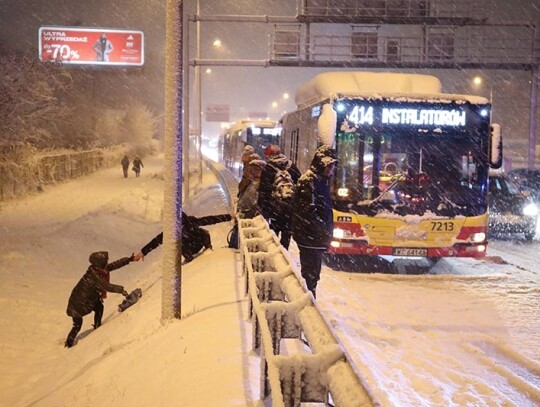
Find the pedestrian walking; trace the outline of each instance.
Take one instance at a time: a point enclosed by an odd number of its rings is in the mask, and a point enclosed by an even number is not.
[[[292,208],[294,192],[294,188],[300,176],[300,172],[296,166],[287,157],[281,153],[279,146],[275,145],[269,145],[264,150],[264,154],[267,159],[267,164],[261,175],[258,198],[258,204],[261,214],[268,222],[271,228],[280,238],[280,242],[283,247],[288,249],[292,233],[291,227],[292,215]]]
[[[65,343],[65,347],[73,347],[75,339],[81,328],[83,323],[83,317],[89,313],[94,312],[94,322],[93,327],[96,329],[101,326],[104,309],[103,301],[107,292],[120,293],[127,298],[128,294],[123,286],[109,283],[110,272],[125,266],[134,260],[134,255],[122,258],[111,263],[108,263],[108,251],[95,252],[90,254],[89,259],[90,265],[85,273],[73,289],[69,298],[67,309],[67,315],[73,318],[73,326],[67,337]]]
[[[301,268],[301,273],[306,282],[307,287],[316,297],[316,287],[319,280],[322,264],[322,255],[329,247],[333,233],[333,220],[332,203],[328,184],[337,163],[335,151],[326,145],[322,145],[316,151],[310,167],[300,178],[297,184],[293,208],[293,237],[299,249]]]
[[[133,161],[132,168],[132,169],[135,173],[136,177],[140,177],[141,167],[145,167],[144,166],[141,159],[140,159],[137,155]]]
[[[127,178],[128,176],[128,172],[130,161],[127,155],[124,155],[123,159],[121,161],[122,168],[123,170],[124,178]]]

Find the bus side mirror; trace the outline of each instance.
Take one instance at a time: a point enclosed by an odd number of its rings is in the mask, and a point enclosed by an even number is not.
[[[490,132],[489,155],[489,163],[490,167],[494,169],[498,169],[502,167],[503,161],[503,151],[502,132],[499,124],[492,124],[490,127]]]

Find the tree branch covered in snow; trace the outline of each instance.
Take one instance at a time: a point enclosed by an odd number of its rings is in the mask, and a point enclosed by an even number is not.
[[[156,135],[158,118],[147,106],[137,100],[131,101],[125,105],[111,107],[98,104],[94,105],[81,98],[82,94],[76,83],[90,83],[95,80],[90,72],[80,68],[76,73],[67,69],[60,64],[39,61],[34,53],[23,56],[9,54],[0,50],[0,144],[11,146],[24,143],[40,149],[53,148],[84,149],[99,147],[106,147],[123,143],[130,143],[139,155],[144,155],[150,148],[151,140]]]
[[[0,118],[0,135],[4,143],[26,142],[39,147],[50,145],[52,137],[56,137],[56,127],[70,116],[72,110],[65,105],[63,96],[71,89],[72,83],[71,72],[62,69],[58,64],[46,64],[39,62],[34,56],[26,55],[21,57],[7,54],[0,58]]]

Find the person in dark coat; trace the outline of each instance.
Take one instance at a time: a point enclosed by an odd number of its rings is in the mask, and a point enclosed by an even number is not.
[[[281,153],[279,146],[275,145],[269,145],[264,149],[264,154],[267,159],[267,163],[261,175],[258,193],[258,206],[262,215],[268,222],[271,228],[280,238],[280,244],[286,249],[288,249],[292,233],[291,229],[292,205],[292,200],[289,202],[278,201],[273,195],[274,183],[276,175],[280,170],[285,170],[290,174],[293,185],[296,184],[301,174],[297,167]]]
[[[94,329],[97,329],[101,324],[104,310],[103,299],[106,298],[106,292],[120,293],[125,296],[129,295],[122,286],[109,283],[109,272],[125,266],[134,260],[134,255],[122,258],[111,263],[108,263],[108,252],[104,251],[96,252],[90,254],[89,259],[90,265],[83,276],[73,289],[69,298],[67,309],[67,315],[73,318],[73,326],[66,339],[65,346],[69,348],[73,346],[74,341],[82,326],[84,316],[94,311]]]
[[[137,156],[133,161],[133,165],[132,168],[135,173],[136,177],[140,177],[141,167],[145,167],[144,166],[141,159]]]
[[[230,214],[213,215],[198,218],[193,216],[189,216],[182,212],[182,255],[186,263],[191,262],[196,254],[200,252],[203,248],[208,249],[212,249],[210,233],[200,226],[204,226],[229,221],[233,218]],[[144,258],[147,254],[159,246],[163,243],[163,232],[161,232],[142,248],[141,251],[134,255],[134,259],[137,261]]]
[[[252,154],[260,159],[254,159],[250,161],[245,170],[249,173],[248,183],[239,195],[237,203],[237,217],[241,219],[250,219],[255,217],[259,212],[257,203],[258,199],[258,191],[260,182],[260,178],[263,170],[266,165],[265,161],[261,160],[257,154]]]
[[[329,247],[333,233],[333,218],[332,203],[328,183],[335,169],[337,162],[335,151],[323,144],[316,152],[310,167],[300,178],[297,184],[293,208],[293,236],[299,249],[301,268],[301,273],[305,280],[308,289],[312,292],[314,297],[322,266],[322,255]]]
[[[121,161],[124,177],[127,178],[128,176],[128,171],[130,162],[128,156],[126,155],[125,154],[123,158]]]
[[[262,160],[258,153],[253,153],[244,159],[241,160],[244,162],[242,177],[239,183],[237,197],[239,198],[244,192],[252,180],[251,173],[251,168],[250,163],[255,160]]]

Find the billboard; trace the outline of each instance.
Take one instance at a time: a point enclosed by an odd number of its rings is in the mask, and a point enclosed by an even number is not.
[[[39,30],[39,58],[43,61],[54,61],[66,64],[104,65],[131,66],[142,66],[144,62],[144,35],[142,31],[115,29],[72,27],[42,26]]]
[[[205,112],[206,122],[228,122],[230,115],[230,109],[228,104],[211,104],[206,106]]]

